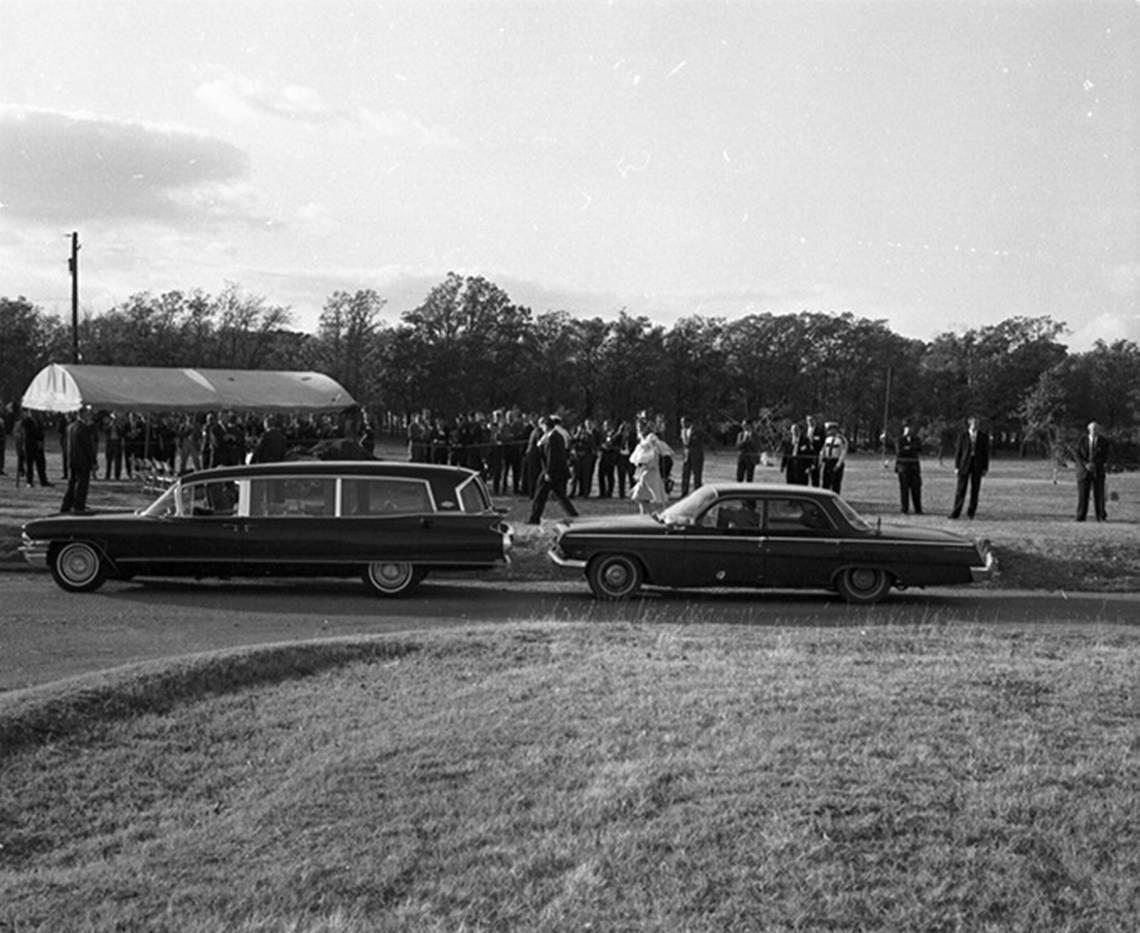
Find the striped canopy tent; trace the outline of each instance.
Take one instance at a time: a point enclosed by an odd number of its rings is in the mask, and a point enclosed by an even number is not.
[[[51,364],[37,374],[23,395],[22,404],[26,409],[39,411],[72,412],[86,405],[94,409],[148,412],[167,411],[239,411],[317,413],[339,411],[356,405],[354,399],[338,382],[319,372],[172,368]]]

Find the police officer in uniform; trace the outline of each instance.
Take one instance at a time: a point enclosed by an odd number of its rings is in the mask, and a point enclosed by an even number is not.
[[[825,425],[825,434],[819,456],[820,474],[820,483],[823,488],[832,490],[837,494],[841,493],[842,482],[845,469],[845,460],[848,448],[848,442],[840,432],[838,422],[828,421]]]

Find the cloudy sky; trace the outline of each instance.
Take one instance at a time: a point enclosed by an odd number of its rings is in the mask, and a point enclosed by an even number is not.
[[[293,310],[295,326],[310,331],[332,291],[375,288],[394,322],[450,271],[487,277],[532,310],[611,318],[622,308],[669,325],[680,316],[819,311],[887,319],[896,331],[916,338],[1044,313],[1070,324],[1072,347],[1085,350],[1096,337],[1140,339],[1140,4],[1135,0],[867,0],[740,2],[328,0],[82,0],[0,0],[0,296],[24,296],[52,313],[69,314],[68,236],[80,232],[81,307],[95,313],[140,291],[221,290],[227,282]]]

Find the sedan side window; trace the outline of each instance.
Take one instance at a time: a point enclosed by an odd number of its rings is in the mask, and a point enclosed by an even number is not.
[[[762,513],[760,503],[755,499],[731,499],[719,501],[704,513],[700,522],[702,527],[715,529],[722,534],[735,535],[754,535],[760,532]]]
[[[832,526],[820,506],[814,502],[796,499],[770,499],[768,505],[768,514],[767,531],[772,534],[816,532],[831,530]]]

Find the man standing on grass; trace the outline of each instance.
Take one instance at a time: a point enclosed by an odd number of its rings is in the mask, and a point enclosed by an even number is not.
[[[849,445],[844,435],[840,432],[838,422],[828,421],[825,425],[825,437],[819,454],[820,482],[822,488],[829,489],[840,495],[845,471],[845,463]]]
[[[702,486],[705,456],[706,436],[702,428],[695,426],[691,418],[686,416],[681,419],[682,466],[681,475],[681,497],[687,496],[691,489],[697,489]]]
[[[93,413],[89,407],[84,407],[67,427],[65,437],[65,455],[68,467],[68,484],[60,511],[64,513],[71,512],[82,513],[87,511],[86,502],[91,474],[98,469],[98,455],[96,434],[92,424]]]
[[[1076,521],[1081,522],[1086,520],[1089,502],[1089,492],[1093,494],[1095,517],[1098,522],[1106,520],[1105,489],[1107,466],[1110,443],[1100,432],[1100,425],[1095,421],[1088,423],[1088,433],[1081,438],[1077,445],[1076,460],[1076,472],[1078,491],[1078,501]]]
[[[922,514],[921,495],[921,458],[922,446],[921,441],[912,431],[908,424],[904,424],[896,444],[896,458],[895,469],[898,479],[902,514],[907,514],[912,501],[915,514]]]
[[[988,433],[980,430],[978,417],[970,416],[967,422],[967,430],[960,435],[955,453],[955,471],[957,479],[954,503],[948,518],[957,519],[961,516],[968,486],[970,496],[967,511],[968,518],[973,519],[976,512],[982,478],[988,473],[990,450],[990,441]]]

